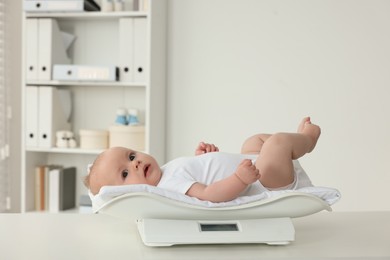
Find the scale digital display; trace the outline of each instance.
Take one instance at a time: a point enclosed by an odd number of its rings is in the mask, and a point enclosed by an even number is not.
[[[206,223],[200,223],[200,230],[203,232],[210,232],[227,231],[239,231],[238,225],[234,223]]]

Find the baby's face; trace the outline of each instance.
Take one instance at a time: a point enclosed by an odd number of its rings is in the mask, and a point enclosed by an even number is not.
[[[147,154],[121,147],[114,147],[106,151],[97,166],[96,172],[91,177],[91,187],[95,190],[99,191],[102,186],[115,185],[142,184],[147,184],[155,186],[159,183],[162,174],[159,165],[153,157]]]

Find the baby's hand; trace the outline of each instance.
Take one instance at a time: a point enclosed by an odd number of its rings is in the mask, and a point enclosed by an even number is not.
[[[218,152],[219,150],[219,148],[213,144],[203,143],[205,142],[200,142],[198,146],[195,151],[195,155],[199,155],[211,152]]]
[[[235,174],[241,182],[247,185],[248,185],[257,181],[260,177],[261,176],[258,169],[252,164],[251,160],[247,159],[246,159],[241,162],[236,171]]]

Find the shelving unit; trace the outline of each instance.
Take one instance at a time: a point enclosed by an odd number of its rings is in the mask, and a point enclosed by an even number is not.
[[[77,191],[76,198],[88,192],[81,182],[86,173],[87,165],[93,161],[97,155],[103,151],[79,148],[33,147],[26,145],[26,88],[33,86],[50,86],[60,89],[68,89],[71,93],[72,99],[71,129],[75,134],[78,145],[81,139],[78,134],[80,129],[101,129],[108,130],[109,126],[114,124],[117,107],[138,108],[140,122],[145,125],[145,152],[152,154],[160,164],[165,162],[165,105],[166,7],[166,0],[151,0],[147,11],[101,12],[61,13],[25,13],[23,19],[24,30],[23,55],[22,113],[22,145],[21,204],[22,212],[31,212],[35,210],[34,204],[35,184],[35,169],[38,165],[59,164],[65,167],[75,166],[77,170]],[[121,80],[122,71],[120,71],[120,80],[115,82],[71,81],[45,80],[32,80],[27,78],[27,66],[26,56],[30,50],[26,27],[27,19],[54,19],[62,31],[76,35],[76,40],[68,51],[72,64],[83,65],[114,65],[120,68],[123,57],[118,47],[123,28],[119,30],[119,21],[124,18],[139,19],[146,19],[145,44],[145,65],[142,71],[144,80]],[[131,27],[128,33],[132,33]]]

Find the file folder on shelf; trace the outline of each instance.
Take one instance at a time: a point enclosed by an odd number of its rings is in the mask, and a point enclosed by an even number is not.
[[[27,85],[25,94],[26,94],[25,100],[26,108],[25,106],[26,124],[25,137],[26,147],[37,147],[38,145],[38,106],[39,102],[38,97],[38,87],[34,86],[28,86]]]
[[[66,49],[57,21],[53,19],[43,18],[38,19],[38,80],[52,80],[52,68],[53,64],[69,64],[70,60],[67,55]]]
[[[146,56],[147,50],[147,18],[134,18],[134,64],[133,68],[134,70],[134,82],[144,82],[146,78],[145,76],[147,72],[145,71],[147,58]]]
[[[25,45],[27,46],[26,53],[26,79],[27,81],[32,80],[37,80],[38,78],[38,19],[26,19],[26,40]]]
[[[27,12],[72,12],[93,11],[100,11],[100,7],[97,3],[92,0],[24,0],[24,10]]]
[[[55,64],[53,70],[53,80],[74,81],[117,81],[119,76],[118,68],[114,66],[97,66],[75,65],[69,65]]]
[[[146,80],[146,76],[147,72],[145,71],[146,67],[147,55],[147,20],[144,18],[121,18],[119,22],[119,53],[121,54],[119,59],[120,69],[120,81],[130,82],[128,81],[137,82],[143,82]]]
[[[44,80],[46,81],[51,80],[52,68],[53,64],[58,63],[65,64],[69,64],[70,60],[67,55],[66,48],[61,31],[56,20],[47,18],[30,18],[26,20],[26,78],[27,82],[37,80]]]
[[[56,131],[61,130],[70,130],[70,126],[69,119],[71,111],[70,98],[70,92],[67,90],[60,90],[54,87],[44,86],[39,86],[38,89],[39,96],[38,115],[38,146],[42,148],[50,148],[55,146]]]
[[[119,21],[119,59],[120,81],[129,82],[133,81],[133,18],[121,18]]]

